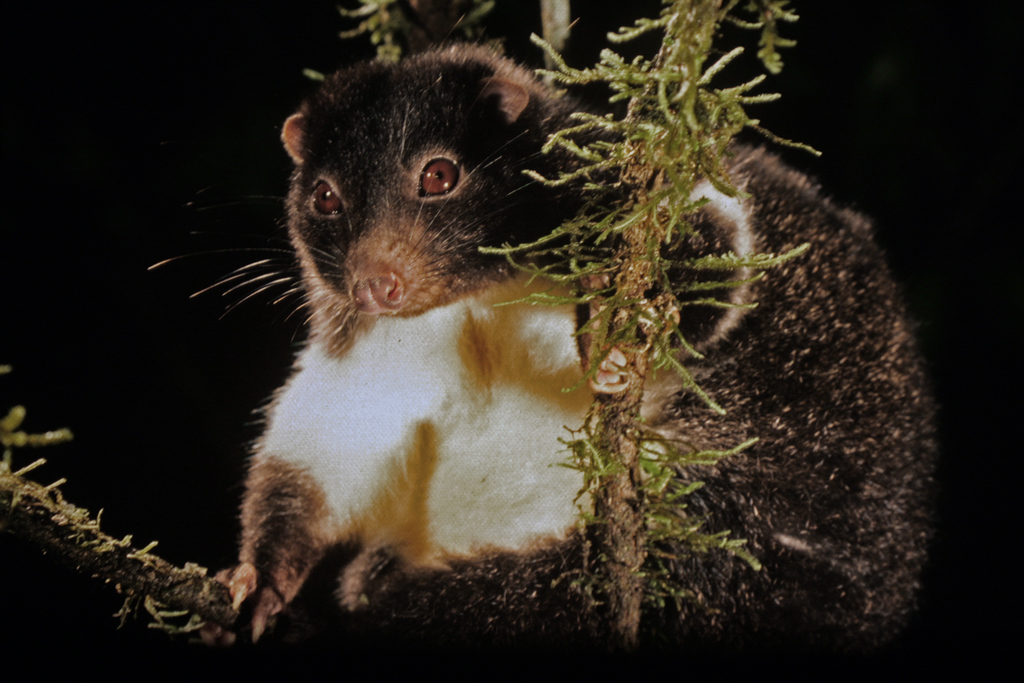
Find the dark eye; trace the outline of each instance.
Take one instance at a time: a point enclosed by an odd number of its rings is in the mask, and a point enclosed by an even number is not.
[[[336,191],[326,181],[320,181],[313,191],[314,207],[320,214],[329,215],[337,214],[342,209],[342,202]]]
[[[428,162],[421,173],[420,182],[420,196],[427,196],[441,195],[450,192],[456,185],[459,179],[459,170],[455,163],[447,159],[439,158]]]

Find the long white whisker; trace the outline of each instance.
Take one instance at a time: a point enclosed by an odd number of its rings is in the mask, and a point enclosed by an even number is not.
[[[274,265],[270,259],[266,259],[239,267],[227,275],[219,279],[214,283],[190,295],[190,298],[195,298],[218,287],[223,286],[243,278],[247,278],[253,274],[250,271],[258,267],[265,267],[272,268],[271,272],[262,275],[258,275],[244,281],[228,289],[223,294],[229,293],[240,287],[252,282],[281,273],[283,271]]]
[[[151,271],[183,259],[216,254],[229,253],[241,253],[250,252],[294,254],[290,249],[286,249],[263,247],[252,247],[250,248],[229,248],[212,250],[181,255],[162,260],[148,267],[146,271]]]
[[[230,306],[220,317],[221,319],[244,302],[256,296],[278,284],[291,281],[293,279],[289,277],[290,278],[282,278],[266,284],[241,299]]]
[[[301,285],[292,288],[285,292],[272,302],[274,305],[278,305],[289,297],[295,295],[302,295],[304,291]]]

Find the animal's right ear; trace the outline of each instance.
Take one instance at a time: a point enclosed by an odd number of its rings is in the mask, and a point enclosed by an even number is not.
[[[285,122],[282,131],[281,137],[286,150],[297,165],[301,165],[304,161],[303,154],[305,147],[306,121],[305,116],[300,113],[296,113],[288,118]]]
[[[530,95],[528,90],[521,85],[505,78],[496,76],[482,79],[480,83],[480,97],[482,101],[493,97],[496,101],[497,110],[507,125],[511,125],[519,118],[530,102]]]

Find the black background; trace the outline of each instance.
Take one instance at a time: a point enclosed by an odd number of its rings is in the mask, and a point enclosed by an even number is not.
[[[14,374],[0,378],[0,411],[18,402],[27,406],[30,432],[70,426],[76,441],[42,453],[50,463],[33,474],[41,482],[67,477],[63,490],[70,501],[102,513],[107,532],[161,542],[156,552],[176,563],[192,561],[215,568],[234,562],[237,528],[235,519],[247,443],[259,435],[255,411],[283,380],[303,332],[293,304],[270,305],[273,295],[256,296],[222,315],[254,288],[222,297],[216,292],[188,298],[237,267],[284,246],[281,217],[290,162],[279,143],[280,125],[314,86],[300,72],[306,67],[325,71],[372,52],[364,40],[340,42],[336,32],[348,27],[329,2],[220,2],[204,4],[37,3],[3,11],[3,166],[0,236],[0,362],[14,365]],[[1018,188],[1022,137],[1015,104],[1020,88],[1024,8],[1017,2],[979,3],[957,14],[927,2],[796,3],[802,20],[782,30],[799,44],[784,53],[786,69],[760,89],[783,93],[783,100],[753,110],[767,128],[823,150],[821,159],[787,149],[787,160],[819,178],[833,196],[874,216],[893,267],[906,288],[942,406],[942,506],[920,617],[895,649],[856,665],[923,668],[957,655],[982,662],[1003,650],[1019,605],[1017,565],[1021,442],[1011,440],[1021,410],[1020,331],[1024,310]],[[122,602],[112,589],[74,574],[7,536],[0,538],[0,645],[33,646],[56,657],[70,649],[212,661],[219,657],[145,629],[143,619],[117,631],[111,615]],[[647,2],[573,4],[582,16],[568,60],[578,67],[594,62],[603,34],[658,6]],[[539,28],[534,3],[504,0],[489,22],[491,34],[507,36],[510,55],[537,66],[541,55],[525,38]],[[735,85],[755,73],[753,36],[727,32],[727,40],[745,39],[749,56],[720,75],[719,85]],[[148,266],[175,256],[185,257],[152,272]],[[38,454],[17,452],[16,468]]]

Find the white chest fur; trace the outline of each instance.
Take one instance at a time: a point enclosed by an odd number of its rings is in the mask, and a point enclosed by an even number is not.
[[[563,535],[578,518],[574,500],[583,482],[576,471],[557,465],[568,460],[558,440],[567,436],[566,427],[577,428],[592,398],[586,390],[562,391],[578,381],[581,371],[574,337],[575,315],[572,306],[493,305],[524,296],[523,284],[519,281],[412,318],[381,317],[339,360],[314,343],[298,357],[297,371],[272,408],[260,451],[305,468],[324,489],[338,535],[358,535],[366,542],[383,542],[403,548],[413,557],[428,558],[439,553],[464,554],[483,546],[518,548],[543,537]]]

